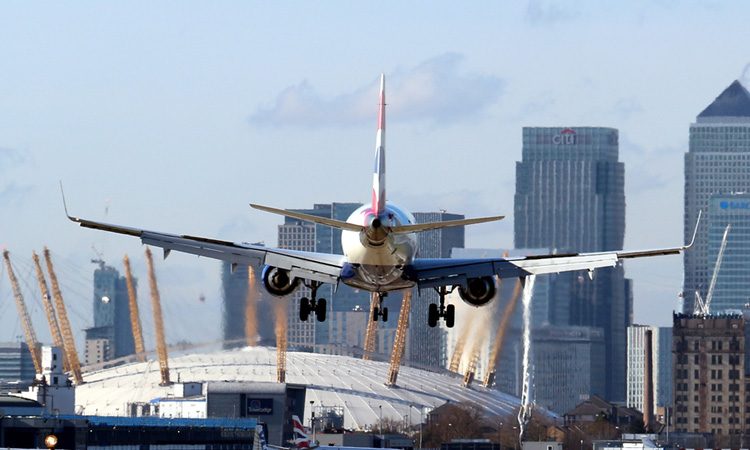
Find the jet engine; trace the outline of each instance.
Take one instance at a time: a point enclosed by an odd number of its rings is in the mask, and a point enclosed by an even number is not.
[[[469,278],[467,281],[466,286],[459,286],[458,289],[460,297],[467,303],[473,306],[479,307],[488,304],[496,295],[496,289],[493,277],[481,277],[477,278]]]
[[[265,289],[271,294],[275,296],[285,296],[290,294],[295,291],[299,284],[300,279],[290,277],[290,271],[288,270],[270,266],[265,266],[262,272],[262,279]]]

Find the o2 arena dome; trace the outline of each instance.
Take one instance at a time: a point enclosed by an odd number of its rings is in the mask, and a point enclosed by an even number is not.
[[[310,400],[313,404],[344,408],[344,428],[352,430],[369,430],[382,420],[409,421],[416,424],[425,419],[424,413],[447,402],[474,404],[484,409],[487,415],[511,415],[520,404],[519,398],[475,384],[468,388],[463,387],[458,376],[401,366],[396,387],[385,386],[390,363],[343,356],[288,351],[286,366],[286,383],[306,386],[305,416],[310,416]],[[124,415],[128,404],[172,396],[172,387],[160,385],[159,361],[153,360],[144,363],[134,363],[88,373],[84,375],[85,384],[76,387],[76,412],[85,415]],[[274,347],[247,347],[242,349],[173,357],[169,359],[170,376],[173,381],[210,383],[215,382],[276,382],[276,352]]]

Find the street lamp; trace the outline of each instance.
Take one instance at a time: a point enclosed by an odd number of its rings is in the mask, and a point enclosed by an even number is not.
[[[311,429],[313,437],[313,443],[311,444],[315,445],[316,439],[315,428],[315,424],[314,420],[315,416],[314,409],[313,410],[314,401],[310,399],[309,404],[310,402],[311,412]]]
[[[422,446],[423,426],[423,407],[421,406],[419,407],[420,419],[419,442],[419,447],[421,450]],[[410,406],[415,408],[416,410],[416,406],[412,405],[410,405]]]

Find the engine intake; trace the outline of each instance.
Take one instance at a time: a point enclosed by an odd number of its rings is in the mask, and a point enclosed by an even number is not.
[[[281,297],[286,296],[295,291],[299,284],[299,279],[290,277],[290,271],[288,270],[270,266],[265,266],[262,273],[262,279],[265,289],[272,295]]]
[[[496,294],[496,287],[493,277],[480,277],[478,278],[470,278],[467,280],[466,287],[462,286],[458,287],[460,297],[467,303],[473,306],[482,306],[487,304],[495,298]]]

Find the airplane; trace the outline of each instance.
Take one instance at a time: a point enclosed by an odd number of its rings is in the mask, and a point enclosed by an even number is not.
[[[317,297],[318,288],[326,282],[337,286],[341,283],[376,294],[380,303],[373,309],[372,320],[388,320],[388,308],[383,306],[383,299],[389,292],[416,288],[420,294],[423,289],[433,289],[439,294],[439,304],[431,303],[428,308],[427,324],[434,328],[442,317],[449,328],[455,324],[455,305],[445,303],[446,296],[456,290],[463,301],[476,307],[488,304],[496,295],[496,278],[520,278],[523,283],[527,276],[571,271],[586,270],[592,278],[595,269],[615,266],[620,260],[661,255],[678,254],[691,247],[695,239],[683,246],[639,251],[616,251],[470,259],[422,259],[418,257],[416,233],[439,229],[501,220],[505,216],[496,216],[416,224],[412,213],[386,200],[385,105],[385,76],[381,74],[371,201],[357,209],[344,221],[250,203],[251,208],[342,230],[343,255],[297,251],[188,235],[177,235],[106,223],[70,216],[60,185],[66,216],[80,226],[138,237],[142,243],[162,248],[165,260],[172,250],[228,261],[233,269],[242,264],[262,268],[262,284],[269,293],[278,297],[288,296],[302,285],[310,289],[310,297],[300,298],[299,319],[306,322],[312,313],[321,323],[326,318],[326,299]],[[700,214],[696,223],[696,233],[700,220]]]

